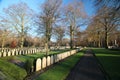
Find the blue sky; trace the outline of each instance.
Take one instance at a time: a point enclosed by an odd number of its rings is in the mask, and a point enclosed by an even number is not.
[[[6,8],[11,5],[19,2],[22,1],[28,4],[28,6],[32,9],[36,11],[39,9],[39,5],[43,3],[45,0],[0,0],[0,12],[2,12],[2,9],[5,8]],[[94,14],[94,8],[92,0],[83,0],[85,8],[85,10],[89,16],[90,16]],[[71,1],[73,0],[63,0],[63,4],[66,4],[70,2]]]
[[[2,12],[3,8],[6,8],[13,4],[15,4],[19,2],[23,2],[27,3],[28,6],[32,9],[37,12],[40,10],[37,10],[41,8],[39,8],[40,6],[45,0],[0,0],[0,14],[2,14],[3,10]],[[92,0],[83,0],[84,5],[85,9],[86,12],[88,16],[90,16],[94,15],[95,12]],[[63,0],[63,3],[64,5],[74,0]],[[80,29],[83,30],[88,26],[84,26]]]
[[[86,13],[87,11],[88,16],[91,16],[95,14],[95,11],[94,4],[93,0],[83,0],[83,1],[85,8]]]
[[[44,0],[0,0],[0,12],[2,12],[3,8],[6,8],[11,5],[14,4],[21,2],[23,2],[27,3],[28,6],[32,9],[36,11],[38,10],[36,9],[38,9],[40,4],[42,4]]]

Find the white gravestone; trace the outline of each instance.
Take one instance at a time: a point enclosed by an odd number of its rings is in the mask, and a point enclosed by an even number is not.
[[[8,51],[8,56],[11,56],[11,51]]]
[[[51,59],[51,64],[54,64],[54,59],[52,54],[50,61]]]
[[[47,66],[50,66],[50,56],[47,56]]]
[[[36,71],[37,71],[41,70],[41,59],[39,57],[36,62]]]
[[[42,68],[46,68],[46,57],[43,57],[42,60]]]

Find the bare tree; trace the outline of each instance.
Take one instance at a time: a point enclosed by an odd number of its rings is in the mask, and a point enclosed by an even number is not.
[[[62,27],[58,26],[60,27],[55,27],[54,30],[54,34],[57,40],[57,44],[59,47],[62,43],[62,40],[65,35],[65,27]]]
[[[86,16],[86,12],[85,14],[83,3],[78,1],[75,1],[71,3],[66,6],[65,14],[66,16],[67,21],[70,26],[69,25],[70,33],[70,45],[71,49],[72,49],[74,45],[73,46],[74,40],[75,30],[79,27],[84,24],[84,22],[83,18],[87,17]]]
[[[95,2],[95,7],[96,5],[98,9],[103,8],[101,7],[108,6],[106,7],[110,6],[115,8],[115,12],[116,11],[120,10],[120,0],[94,0]]]
[[[43,3],[41,12],[38,20],[37,23],[39,23],[38,31],[39,33],[43,33],[44,36],[45,34],[45,43],[46,55],[48,55],[49,49],[49,43],[51,38],[53,27],[53,25],[59,17],[59,9],[61,5],[62,1],[60,0],[45,0],[45,2]]]
[[[101,24],[97,23],[94,19],[94,17],[92,21],[90,24],[89,24],[86,30],[88,42],[89,42],[89,46],[96,47],[101,47],[102,45],[101,44],[101,40],[103,40],[103,35],[104,37],[103,30],[101,28]]]
[[[0,32],[1,36],[0,34],[1,42],[1,47],[4,48],[5,42],[7,38],[10,33],[9,29],[6,25],[8,24],[4,23],[7,21],[2,17],[0,17],[0,24],[1,22],[0,26],[0,30],[1,30]]]
[[[9,33],[10,32],[6,30],[2,30],[4,31],[1,31],[1,36],[0,34],[1,40],[1,47],[4,48],[5,44],[5,42]]]
[[[63,46],[68,47],[69,47],[70,39],[66,38],[63,38],[62,41],[63,41],[62,44]]]
[[[25,32],[28,28],[29,26],[30,28],[32,21],[31,23],[32,17],[32,10],[27,6],[28,5],[22,2],[21,3],[15,4],[10,6],[4,10],[6,17],[5,16],[6,20],[7,24],[8,22],[8,26],[13,28],[12,32],[13,31],[15,31],[13,30],[17,31],[17,32],[20,36],[21,37],[20,40],[21,38],[20,42],[21,40],[20,46],[22,49],[24,41],[24,36]]]
[[[105,7],[107,8],[103,7],[102,9],[98,11],[98,14],[94,17],[94,21],[96,25],[97,24],[96,26],[98,26],[99,23],[100,29],[99,31],[104,31],[104,40],[105,48],[109,47],[108,46],[108,42],[109,36],[112,32],[113,34],[113,30],[114,32],[119,25],[120,25],[119,22],[120,21],[119,12],[118,12],[114,14],[110,14],[111,12],[109,11],[113,11],[111,10],[115,8],[111,8]]]

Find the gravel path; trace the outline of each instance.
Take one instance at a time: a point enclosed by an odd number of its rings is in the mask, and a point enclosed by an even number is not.
[[[87,50],[84,55],[79,61],[76,65],[71,71],[67,77],[66,80],[106,80],[104,75],[100,68],[99,64],[98,63],[98,62],[93,54],[94,53],[90,50]]]

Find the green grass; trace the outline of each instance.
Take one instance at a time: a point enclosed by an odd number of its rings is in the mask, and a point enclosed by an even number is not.
[[[27,74],[25,70],[13,64],[6,61],[0,59],[0,70],[2,73],[2,74],[6,75],[4,76],[5,80],[23,80],[23,79]],[[0,77],[4,77],[2,76],[0,76]]]
[[[80,53],[74,55],[68,58],[64,61],[59,63],[50,69],[45,72],[39,76],[36,80],[64,80],[66,78],[70,71],[76,63],[80,58],[82,55],[81,51]]]
[[[104,49],[100,48],[102,49],[98,48],[94,49],[96,48],[93,49],[93,50],[96,54],[97,57],[103,66],[105,70],[110,77],[111,80],[120,80],[120,51],[116,51]]]
[[[41,53],[31,54],[27,55],[23,55],[15,56],[15,58],[23,62],[24,62],[29,59],[33,59],[34,60],[38,58],[41,58],[45,56],[45,53],[39,52]],[[63,52],[68,51],[68,49],[64,50],[59,50],[51,51],[50,50],[49,55],[62,53]]]
[[[36,53],[36,54],[22,55],[14,56],[4,57],[0,58],[0,80],[3,75],[5,77],[2,77],[6,80],[23,80],[23,78],[27,75],[25,69],[18,67],[20,66],[14,65],[15,64],[8,62],[11,60],[19,60],[23,62],[25,62],[29,59],[33,60],[39,57],[40,58],[46,55],[44,54],[46,53]],[[50,53],[50,55],[54,54],[58,54],[69,50],[59,50],[57,51],[50,51],[49,55]]]
[[[8,60],[7,61],[11,59],[19,60],[23,62],[25,62],[29,59],[35,60],[35,59],[44,57],[45,55],[45,53],[41,52],[40,53],[32,54],[23,55],[13,56],[5,57],[1,58],[4,60]],[[50,50],[49,55],[63,53],[61,52],[69,51],[71,49],[66,49],[64,50],[57,50],[51,51]]]

